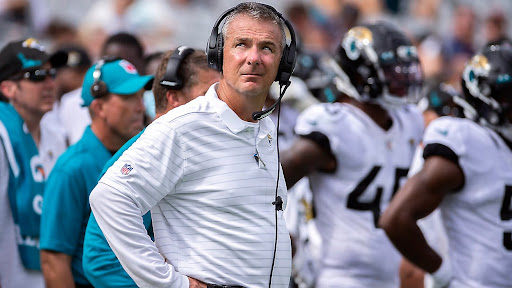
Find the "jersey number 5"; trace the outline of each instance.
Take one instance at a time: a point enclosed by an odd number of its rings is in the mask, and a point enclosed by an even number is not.
[[[372,169],[362,180],[349,195],[347,203],[347,208],[356,210],[365,211],[370,211],[373,213],[373,217],[375,228],[379,228],[378,223],[381,212],[380,207],[383,189],[382,187],[377,187],[377,191],[373,200],[369,202],[361,202],[359,198],[360,198],[377,175],[381,168],[381,166],[374,166]],[[402,178],[407,176],[408,169],[396,168],[395,172],[395,176],[391,200],[398,189]],[[510,196],[509,198],[509,204],[510,202]]]
[[[502,204],[500,213],[501,219],[501,220],[505,221],[510,220],[512,219],[512,209],[511,205],[512,193],[512,186],[505,186],[505,193]],[[512,250],[512,232],[510,231],[505,231],[503,235],[503,243],[504,247],[508,250]]]

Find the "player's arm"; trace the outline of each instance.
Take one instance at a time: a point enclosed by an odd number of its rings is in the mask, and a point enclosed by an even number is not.
[[[314,132],[306,136],[300,136],[288,150],[282,152],[281,157],[281,162],[286,183],[288,188],[290,188],[303,177],[314,171],[319,170],[330,172],[334,171],[336,168],[336,159],[330,151],[327,137],[319,132]]]
[[[425,217],[431,213],[441,202],[445,194],[452,192],[462,187],[464,183],[464,175],[459,165],[452,161],[440,156],[431,156],[426,159],[422,170],[408,180],[404,186],[400,189],[394,197],[389,206],[384,212],[380,218],[379,224],[385,231],[389,238],[398,250],[410,261],[417,266],[430,273],[434,272],[440,267],[442,260],[440,256],[429,246],[417,224],[417,220]]]
[[[41,268],[45,279],[45,283],[47,288],[69,288],[75,287],[71,269],[71,261],[72,257],[66,254],[54,251],[46,250],[41,250],[40,256],[41,258]]]
[[[403,258],[400,265],[399,275],[400,279],[400,288],[424,288],[424,271],[408,261],[407,259]]]

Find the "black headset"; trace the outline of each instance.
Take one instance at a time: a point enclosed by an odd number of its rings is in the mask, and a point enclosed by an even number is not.
[[[269,5],[258,3],[268,8],[284,22],[290,34],[291,40],[289,45],[285,43],[277,75],[275,81],[279,81],[279,85],[285,85],[288,83],[294,68],[296,59],[296,39],[294,30],[290,22],[283,17],[282,14],[273,7]],[[222,31],[219,31],[219,25],[229,14],[238,8],[241,4],[236,6],[225,11],[217,20],[213,28],[207,44],[206,50],[208,65],[212,68],[222,72],[224,41]]]
[[[94,98],[99,98],[106,95],[108,92],[108,88],[105,82],[101,80],[101,76],[102,74],[101,70],[103,66],[107,63],[109,63],[121,59],[118,57],[114,57],[108,56],[99,60],[96,65],[95,69],[93,73],[93,78],[94,80],[92,85],[90,89],[91,93]]]
[[[172,90],[180,90],[184,86],[184,82],[182,78],[179,74],[179,70],[186,57],[194,52],[194,49],[185,46],[181,46],[175,49],[168,61],[165,73],[160,80],[159,84],[167,87]]]
[[[291,40],[289,45],[285,44],[279,66],[275,81],[278,81],[280,86],[284,87],[278,100],[269,109],[262,111],[254,112],[252,116],[253,120],[259,120],[271,114],[280,102],[287,88],[290,84],[290,78],[294,68],[297,54],[295,33],[291,23],[287,20],[272,6],[260,3],[256,3],[269,9],[283,21],[289,31]],[[207,60],[209,67],[218,71],[222,72],[224,41],[222,31],[219,31],[220,24],[227,16],[238,8],[242,3],[225,11],[216,21],[208,41],[206,49]],[[279,173],[280,169],[278,168],[277,180],[275,194],[275,199],[272,203],[275,207],[275,238],[272,265],[269,277],[269,288],[271,288],[273,271],[276,258],[278,232],[277,219],[277,211],[282,209],[283,199],[278,195],[279,179]],[[277,139],[278,165],[280,164],[279,155],[278,137]],[[255,159],[259,162],[259,157],[254,155]],[[279,119],[276,127],[279,131]]]

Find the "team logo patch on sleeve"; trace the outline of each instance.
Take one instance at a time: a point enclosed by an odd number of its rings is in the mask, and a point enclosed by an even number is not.
[[[128,175],[133,169],[133,168],[130,164],[126,163],[125,163],[121,169],[122,170],[120,170],[123,175]]]
[[[436,129],[436,132],[442,135],[443,136],[447,136],[448,134],[448,130],[446,129],[438,129],[440,128]]]

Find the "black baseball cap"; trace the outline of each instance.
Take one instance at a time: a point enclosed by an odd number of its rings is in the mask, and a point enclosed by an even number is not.
[[[63,53],[58,53],[51,55],[47,53],[43,45],[34,38],[29,38],[24,40],[10,42],[4,46],[0,52],[0,82],[5,80],[20,72],[36,69],[48,62],[55,68],[65,65],[67,61],[67,54]]]
[[[89,56],[85,48],[79,45],[68,45],[60,47],[51,57],[53,58],[56,57],[64,57],[58,54],[64,54],[67,59],[63,66],[73,68],[83,68],[88,69],[92,64],[91,58]]]

